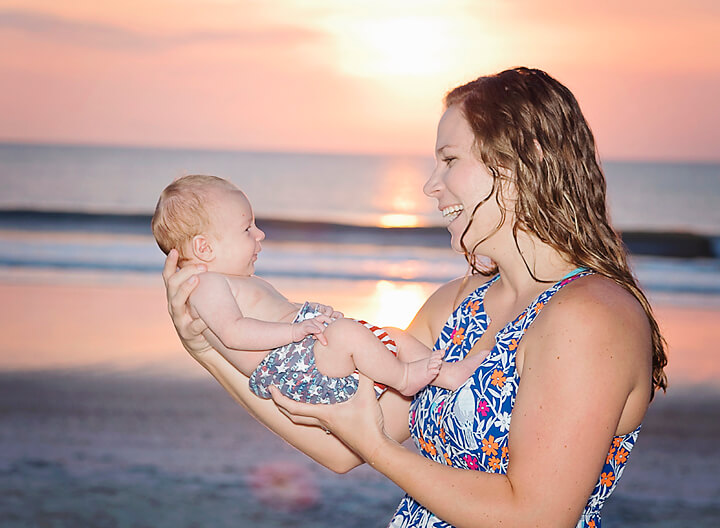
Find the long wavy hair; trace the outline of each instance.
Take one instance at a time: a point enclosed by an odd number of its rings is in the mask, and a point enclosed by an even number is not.
[[[474,133],[476,154],[493,176],[492,190],[475,208],[461,239],[461,245],[472,272],[490,276],[498,271],[493,263],[483,264],[473,255],[476,248],[503,225],[506,216],[502,191],[508,182],[515,187],[517,195],[512,229],[518,251],[517,233],[521,231],[533,235],[565,256],[575,265],[585,267],[611,279],[631,293],[643,307],[651,327],[653,355],[651,400],[657,389],[667,389],[667,378],[663,368],[667,365],[666,343],[660,332],[651,307],[629,267],[626,246],[610,224],[606,203],[606,182],[597,154],[594,138],[575,98],[567,88],[542,70],[519,67],[476,79],[449,92],[444,99],[445,107],[459,106]],[[477,209],[493,197],[501,209],[501,218],[496,228],[471,248],[467,248],[464,240]],[[554,282],[538,278],[523,257],[529,273],[537,282]]]

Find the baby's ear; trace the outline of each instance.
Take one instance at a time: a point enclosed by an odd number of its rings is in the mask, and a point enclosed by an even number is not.
[[[211,262],[214,258],[214,252],[210,240],[204,235],[195,235],[191,242],[192,252],[195,257],[201,261],[206,262]]]

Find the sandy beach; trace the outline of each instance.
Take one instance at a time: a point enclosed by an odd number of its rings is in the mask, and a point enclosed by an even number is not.
[[[0,527],[69,527],[338,526],[385,526],[402,492],[382,476],[363,466],[346,475],[335,475],[313,463],[257,424],[221,390],[210,376],[183,353],[169,323],[160,278],[115,277],[89,281],[86,275],[59,281],[35,272],[0,284],[2,302],[0,368]],[[720,369],[714,359],[714,345],[720,339],[720,310],[662,304],[655,309],[671,348],[670,391],[657,397],[646,418],[644,428],[620,486],[604,510],[604,526],[658,527],[715,526],[720,514]],[[377,285],[362,282],[340,283],[284,280],[276,285],[291,298],[322,299],[351,314],[372,312]],[[432,292],[433,285],[420,285],[419,294]]]

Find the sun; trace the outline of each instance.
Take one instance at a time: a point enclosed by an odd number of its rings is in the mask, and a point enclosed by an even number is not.
[[[451,57],[455,42],[448,20],[426,17],[408,16],[400,18],[364,19],[348,20],[344,26],[345,33],[341,41],[341,53],[344,59],[341,67],[347,73],[357,76],[371,77],[386,76],[423,76],[441,73],[447,66],[447,58]]]
[[[315,26],[333,37],[336,66],[342,73],[353,76],[375,79],[413,78],[431,81],[441,77],[455,79],[496,62],[502,54],[501,40],[498,29],[488,21],[473,15],[467,11],[467,5],[429,0],[421,1],[398,0],[390,3],[384,2],[373,10],[366,9],[366,3],[345,5],[343,10],[327,14],[314,22]]]

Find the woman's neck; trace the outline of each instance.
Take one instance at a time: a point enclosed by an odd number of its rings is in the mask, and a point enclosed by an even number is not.
[[[554,248],[523,232],[519,232],[517,236],[517,247],[513,239],[511,242],[512,246],[508,245],[505,251],[499,252],[492,257],[497,266],[501,277],[502,287],[507,291],[509,295],[516,298],[525,297],[530,293],[548,288],[547,282],[555,282],[562,279],[565,275],[577,267]]]

